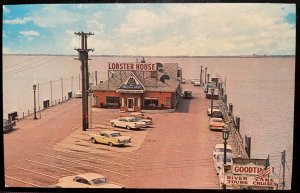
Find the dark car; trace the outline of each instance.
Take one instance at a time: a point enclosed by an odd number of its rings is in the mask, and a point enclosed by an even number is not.
[[[16,126],[16,122],[15,121],[11,121],[6,119],[3,119],[3,132],[6,132],[12,129],[13,129],[14,126]]]
[[[184,91],[183,96],[184,99],[191,99],[192,97],[192,92],[190,91]]]

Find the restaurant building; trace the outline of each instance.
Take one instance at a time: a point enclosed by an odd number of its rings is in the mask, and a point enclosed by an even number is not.
[[[172,109],[176,108],[176,106],[182,92],[181,88],[182,72],[181,68],[179,68],[177,63],[148,63],[108,62],[108,80],[102,82],[102,83],[92,87],[92,90],[94,98],[94,106],[102,108],[118,108],[122,111],[134,111],[149,110]]]

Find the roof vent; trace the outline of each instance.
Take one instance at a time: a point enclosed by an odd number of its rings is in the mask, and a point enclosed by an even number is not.
[[[171,78],[166,74],[165,74],[160,77],[160,81],[164,83],[166,81],[164,80],[169,80]]]
[[[161,63],[157,63],[157,69],[159,72],[163,72],[163,65]]]

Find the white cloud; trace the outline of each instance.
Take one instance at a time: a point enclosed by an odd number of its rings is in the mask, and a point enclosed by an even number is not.
[[[27,38],[28,41],[30,41],[34,39],[34,37],[36,37],[40,35],[38,32],[34,31],[30,30],[32,31],[20,31],[19,33],[26,38]]]
[[[150,11],[141,9],[128,11],[126,19],[122,25],[116,30],[118,37],[122,37],[122,40],[130,41],[130,44],[124,41],[122,50],[128,54],[133,54],[138,51],[139,54],[170,55],[229,55],[250,54],[254,53],[259,54],[278,54],[278,49],[283,54],[295,54],[289,52],[295,49],[295,44],[286,42],[295,42],[295,29],[292,29],[284,20],[284,16],[289,12],[295,12],[295,7],[278,4],[177,4],[167,4],[162,6],[162,9]],[[147,40],[152,40],[152,42],[143,41],[144,45],[139,45],[142,39]]]
[[[162,13],[158,13],[158,14],[154,11],[144,10],[140,9],[138,10],[129,10],[126,17],[125,21],[116,31],[120,36],[127,35],[143,35],[147,34],[152,33],[157,30],[161,27],[168,24],[170,20]],[[163,16],[162,19],[160,14],[164,15]]]
[[[16,25],[14,24],[19,24],[23,25],[28,23],[28,22],[32,21],[32,18],[30,17],[26,17],[22,18],[18,18],[9,20],[6,20],[2,21],[6,24],[11,24]]]
[[[31,31],[33,30],[29,31],[20,31],[19,33],[25,36],[30,37],[39,36],[39,33],[35,31]]]
[[[4,4],[3,7],[3,13],[8,14],[10,13],[10,9],[8,9]]]
[[[38,26],[41,27],[51,28],[69,26],[67,25],[73,24],[79,21],[83,17],[78,13],[73,13],[69,11],[63,9],[57,5],[49,5],[45,6],[41,9],[32,11],[31,15],[32,19],[32,22]]]
[[[295,54],[295,36],[296,30],[289,24],[285,21],[284,17],[291,13],[295,13],[296,9],[294,5],[281,4],[211,4],[159,4],[159,6],[151,6],[135,4],[135,6],[124,4],[105,5],[105,8],[98,5],[74,5],[78,10],[73,12],[64,6],[52,5],[43,6],[39,9],[34,10],[26,17],[3,21],[4,23],[17,24],[24,24],[31,22],[39,27],[46,28],[47,34],[56,41],[51,45],[56,51],[63,47],[70,54],[75,54],[74,47],[79,47],[78,37],[73,34],[77,31],[93,32],[96,35],[88,37],[88,46],[95,49],[95,54],[166,55],[225,55],[264,54]],[[30,34],[27,30],[29,34],[19,33],[30,40],[40,34]]]

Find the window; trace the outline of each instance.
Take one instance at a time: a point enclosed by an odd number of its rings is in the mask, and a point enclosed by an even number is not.
[[[166,99],[166,106],[171,106],[171,99],[172,98],[168,97]]]
[[[119,104],[120,102],[120,98],[118,97],[106,97],[106,103]]]
[[[106,183],[106,178],[99,178],[91,180],[92,184],[96,184],[95,185],[99,184]]]
[[[177,77],[181,77],[181,69],[178,69],[177,72]]]
[[[98,105],[98,96],[94,96],[94,105]]]
[[[92,184],[88,183],[90,182],[85,179],[77,176],[77,177],[74,178],[74,181],[81,183],[87,184],[90,185]]]
[[[156,98],[146,98],[144,101],[144,105],[147,106],[158,106],[158,99]]]

